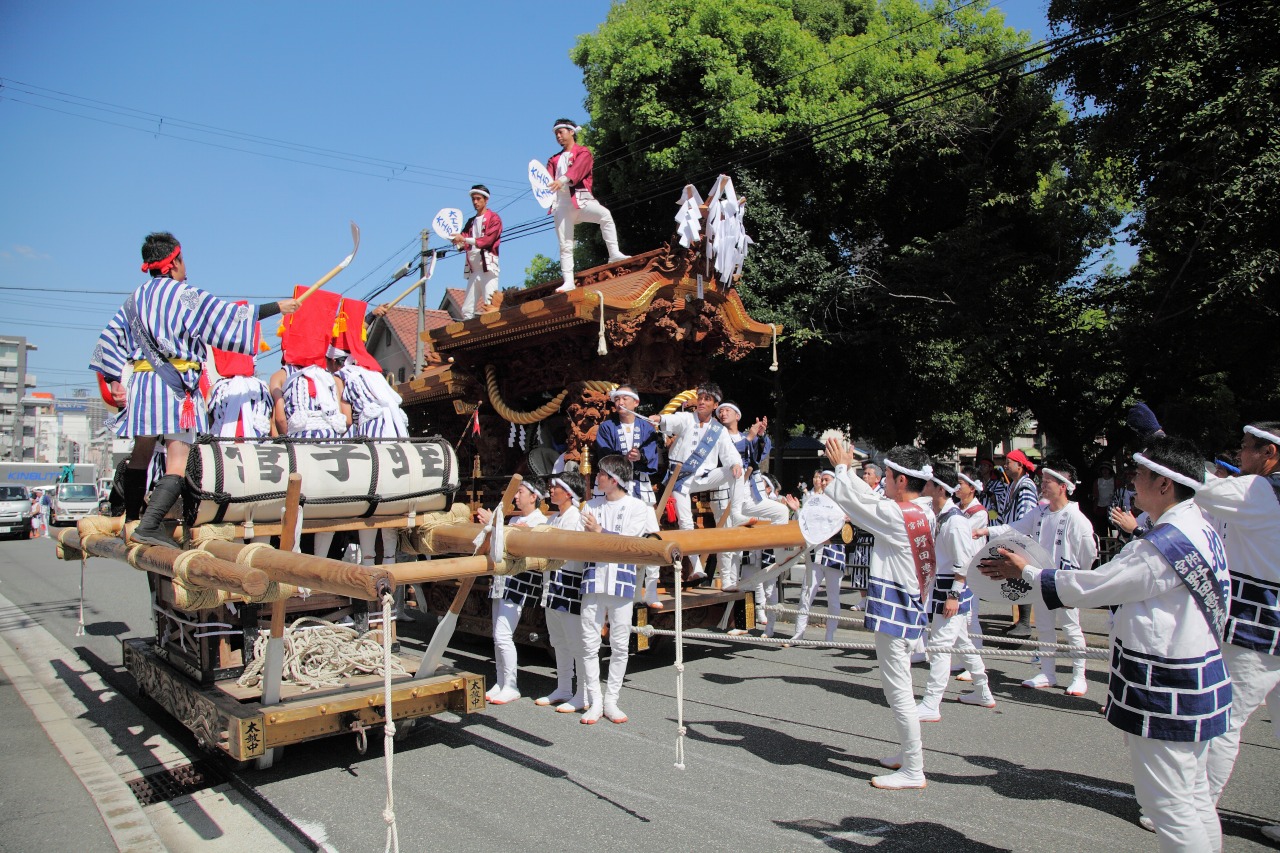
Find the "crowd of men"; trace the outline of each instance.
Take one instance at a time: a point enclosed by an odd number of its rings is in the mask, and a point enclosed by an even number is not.
[[[598,429],[594,484],[569,470],[524,481],[509,522],[641,536],[656,529],[659,444],[668,450],[665,478],[680,529],[693,528],[693,495],[705,492],[724,527],[783,522],[823,500],[833,502],[859,531],[849,550],[839,542],[811,542],[795,637],[802,637],[818,588],[825,584],[830,616],[838,615],[840,578],[851,565],[865,585],[864,624],[874,635],[881,685],[898,729],[900,751],[880,761],[890,771],[871,780],[876,789],[896,790],[926,787],[920,723],[937,721],[954,650],[974,688],[959,701],[988,709],[995,704],[972,634],[981,633],[968,571],[983,541],[1017,533],[1039,542],[1049,561],[1037,566],[1010,548],[980,562],[982,574],[1035,589],[1035,607],[1022,607],[1011,636],[1030,636],[1033,610],[1040,642],[1054,645],[1060,628],[1069,647],[1084,647],[1078,608],[1111,607],[1113,653],[1105,715],[1127,739],[1138,799],[1164,850],[1221,850],[1216,803],[1232,772],[1242,726],[1264,701],[1280,721],[1280,421],[1245,425],[1238,462],[1214,459],[1213,474],[1190,443],[1158,434],[1147,439],[1125,484],[1098,479],[1085,506],[1075,499],[1077,472],[1062,458],[1036,463],[1016,449],[998,470],[987,460],[961,469],[934,463],[921,448],[905,444],[855,470],[852,446],[836,437],[825,443],[827,462],[803,501],[784,495],[762,469],[770,453],[766,418],[756,419],[744,433],[742,410],[710,382],[699,387],[691,411],[638,417],[639,393],[624,384],[611,393],[617,411]],[[91,360],[121,411],[119,434],[135,441],[123,481],[125,515],[137,543],[177,547],[161,522],[178,498],[191,446],[200,433],[247,439],[277,435],[337,440],[346,435],[395,438],[408,435],[400,400],[361,341],[366,305],[322,291],[255,307],[221,300],[187,284],[183,249],[171,233],[149,234],[142,247],[144,281],[104,329]],[[589,723],[627,721],[620,704],[634,600],[659,609],[657,567],[590,562],[498,580],[491,588],[497,677],[487,699],[500,705],[519,699],[514,629],[525,607],[544,606],[557,661],[557,690],[536,700]],[[612,261],[622,259],[612,218],[591,194],[591,153],[576,143],[576,126],[560,119],[553,128],[562,150],[547,163],[560,203],[555,211],[565,289],[572,287],[572,230],[576,221],[599,222]],[[488,191],[477,185],[471,195],[477,214],[458,237],[468,259],[469,307],[483,306],[496,284],[501,220],[487,209]],[[282,365],[266,384],[253,376],[259,321],[278,314],[285,317]],[[1098,515],[1105,504],[1107,521],[1134,537],[1110,560],[1096,568]],[[744,563],[763,568],[771,555],[718,554],[721,589],[739,590]],[[365,530],[360,545],[365,563],[394,560],[394,542]],[[909,667],[928,636],[929,682],[917,703]],[[1057,659],[1046,650],[1030,689],[1058,687]],[[1072,658],[1067,695],[1087,692],[1084,658]],[[598,655],[603,625],[608,624],[612,658],[603,686]],[[776,585],[749,579],[758,604],[776,600]],[[220,380],[206,395],[204,364],[213,356]],[[143,511],[157,445],[165,451]],[[694,558],[690,583],[706,580],[708,568]],[[314,550],[327,554],[332,534],[318,534]],[[1142,513],[1134,518],[1119,510],[1127,500]],[[541,514],[544,500],[558,510],[550,519]]]

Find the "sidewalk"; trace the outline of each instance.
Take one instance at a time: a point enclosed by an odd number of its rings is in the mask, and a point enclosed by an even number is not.
[[[230,785],[224,784],[143,807],[127,783],[159,770],[177,768],[205,756],[184,754],[138,707],[106,686],[81,660],[30,619],[8,624],[0,635],[0,736],[0,749],[11,771],[0,775],[0,851],[47,849],[99,851],[116,849],[133,853],[161,853],[165,851],[253,851],[260,853],[309,850],[276,826]],[[0,596],[0,607],[14,607]]]

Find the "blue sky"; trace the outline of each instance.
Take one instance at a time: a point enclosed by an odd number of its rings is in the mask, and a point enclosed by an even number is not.
[[[549,126],[560,114],[586,120],[581,74],[567,56],[578,34],[595,30],[611,5],[607,0],[554,4],[494,0],[488,4],[287,2],[0,2],[0,264],[0,334],[23,334],[40,348],[30,359],[41,390],[64,396],[93,382],[86,366],[98,331],[140,279],[138,247],[147,231],[170,230],[182,240],[191,282],[220,295],[268,302],[320,277],[350,251],[349,219],[362,228],[361,248],[353,264],[328,287],[360,297],[412,256],[432,215],[443,206],[468,210],[467,189],[475,182],[487,183],[507,228],[544,216],[528,192],[524,168],[530,158],[544,159],[556,149]],[[517,284],[534,254],[557,255],[554,235],[547,231],[502,245],[503,284]],[[1045,0],[999,1],[1011,25],[1043,38]],[[429,308],[438,305],[445,286],[461,285],[461,260],[441,260],[428,293]],[[644,250],[627,244],[626,222],[619,226],[624,250]]]

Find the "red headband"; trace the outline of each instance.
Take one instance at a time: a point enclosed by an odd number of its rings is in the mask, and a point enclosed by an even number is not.
[[[181,247],[179,244],[171,253],[161,260],[142,264],[141,269],[142,272],[154,271],[158,272],[162,275],[166,275],[171,271],[173,263],[181,252]]]

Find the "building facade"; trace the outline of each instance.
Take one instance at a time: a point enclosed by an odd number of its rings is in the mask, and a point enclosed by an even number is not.
[[[36,377],[28,372],[28,353],[38,348],[21,336],[0,336],[0,459],[13,461],[36,460],[37,440],[37,425],[35,420],[26,418],[27,408],[24,404],[28,389],[36,386]]]

